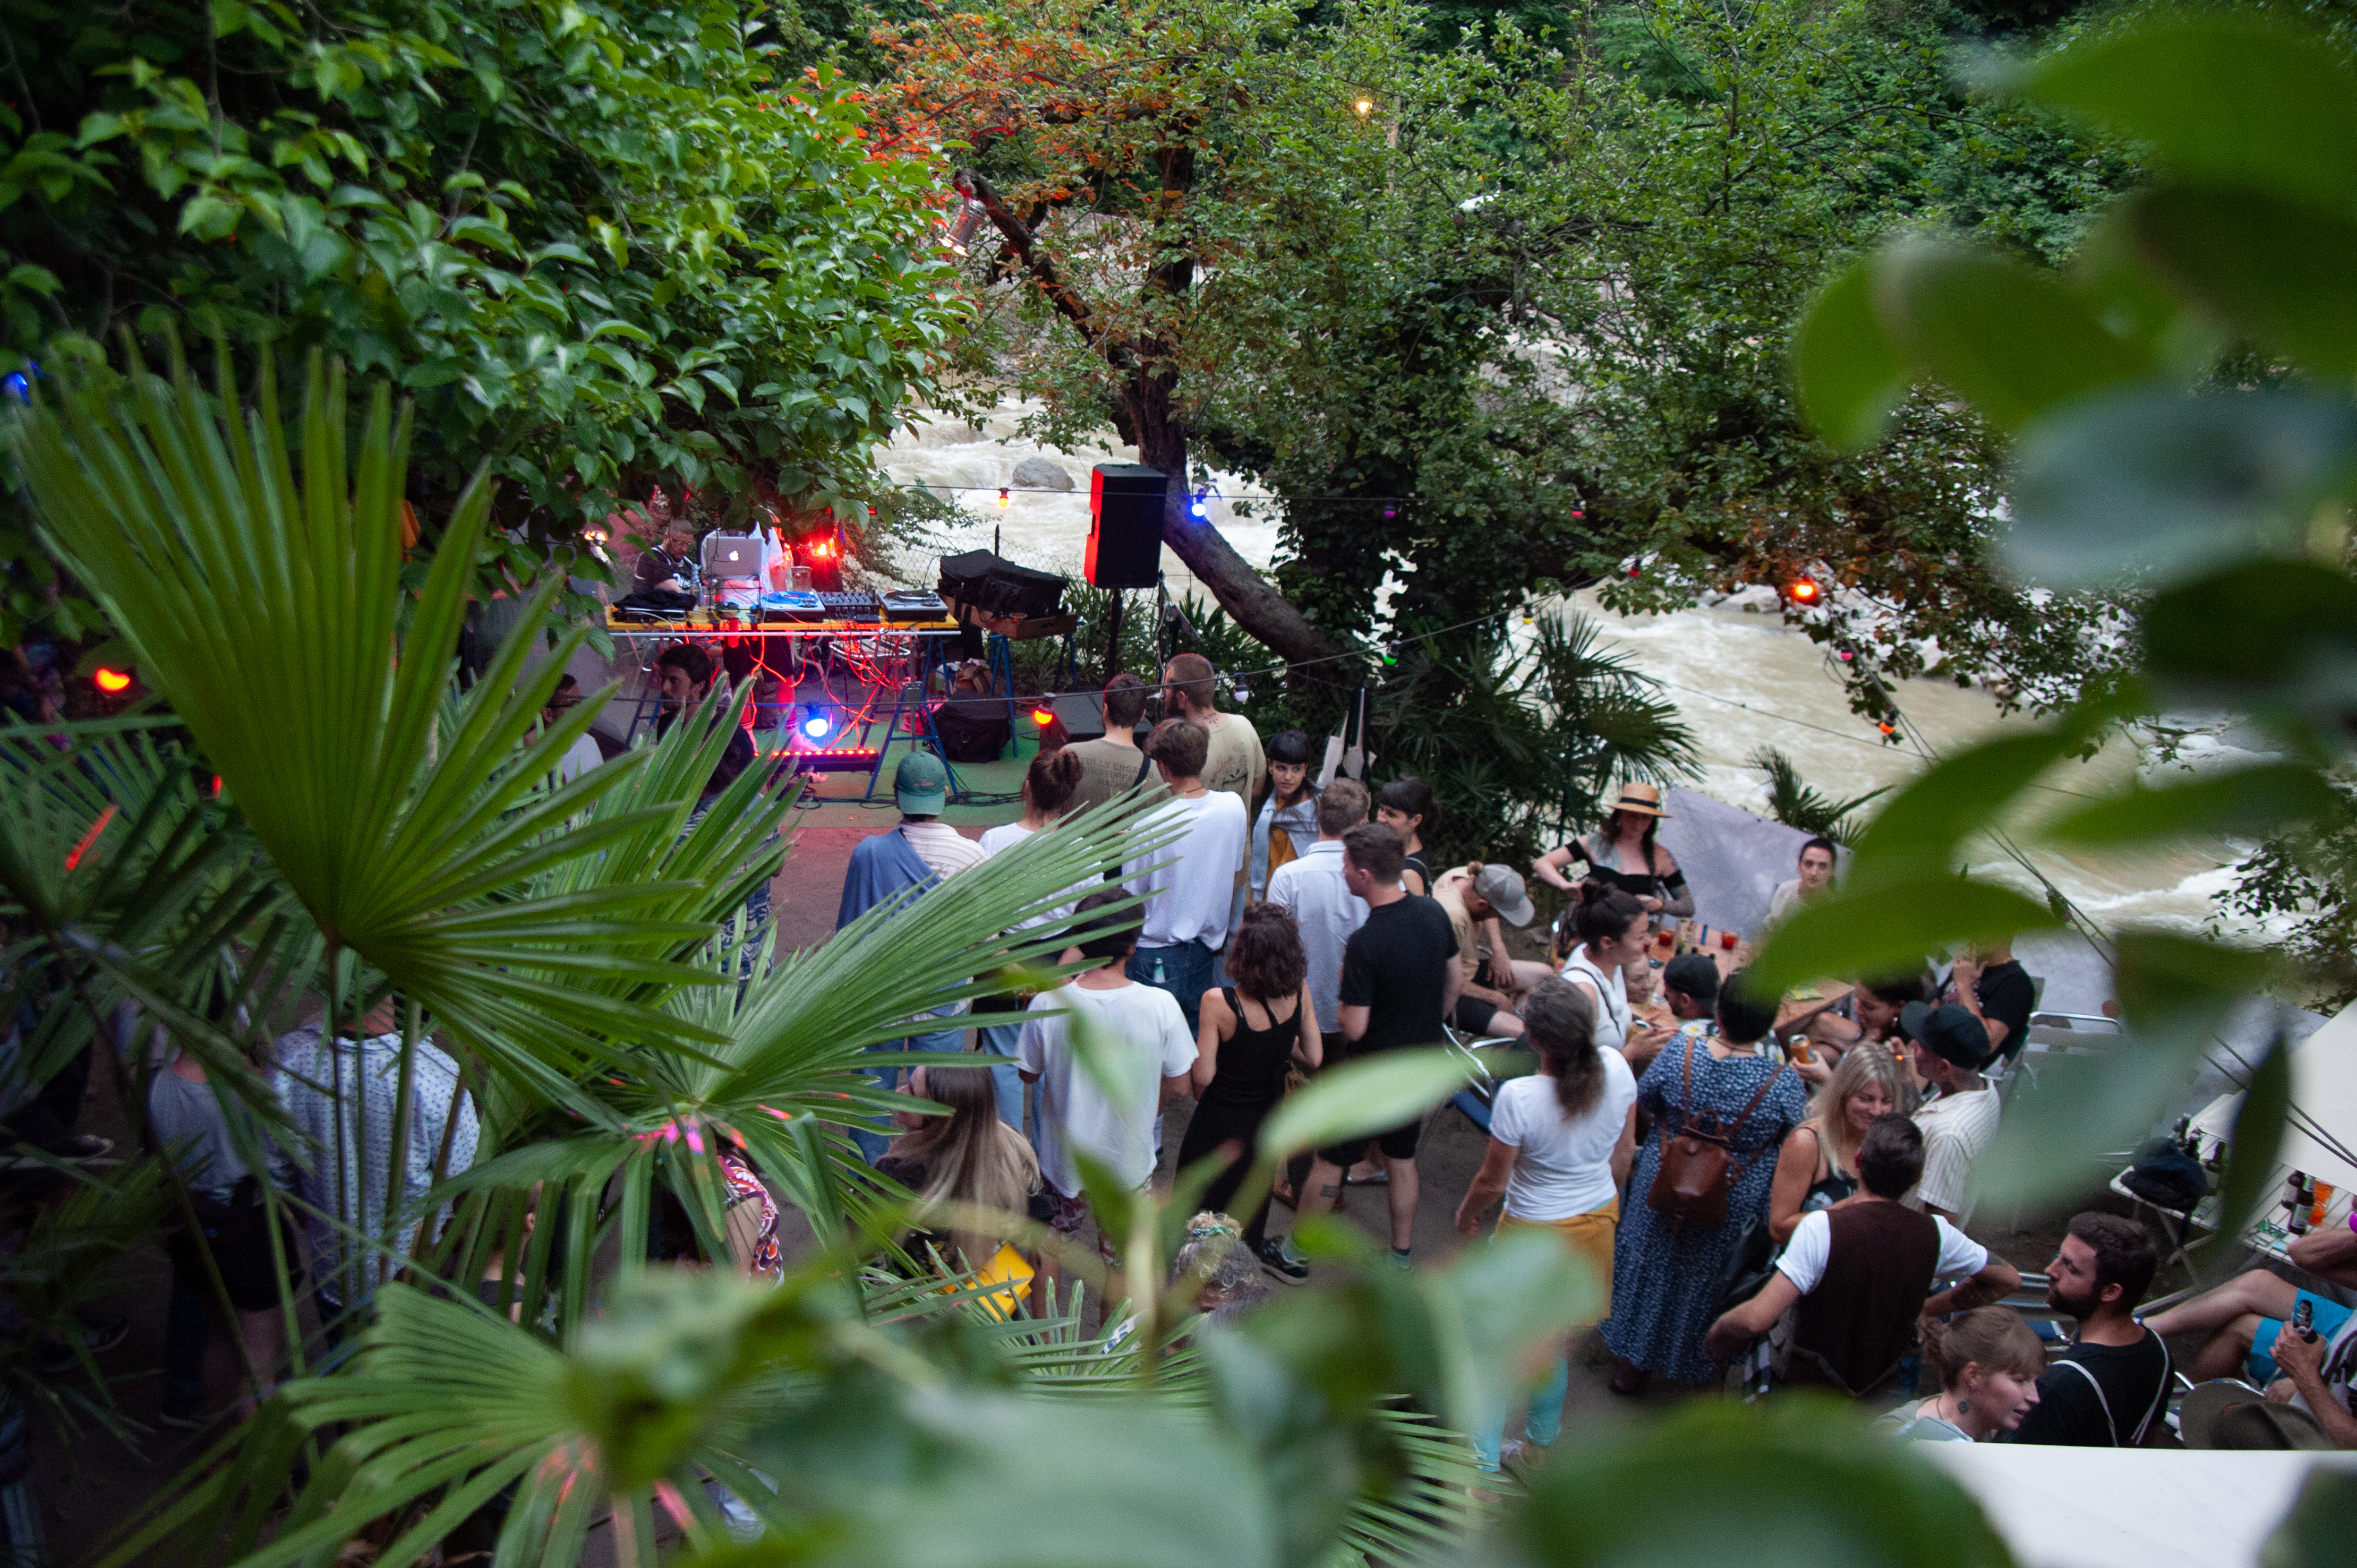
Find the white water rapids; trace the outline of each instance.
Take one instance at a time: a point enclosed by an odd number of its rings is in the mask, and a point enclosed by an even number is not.
[[[1820,648],[1770,613],[1723,607],[1636,618],[1614,616],[1582,594],[1579,607],[1603,621],[1609,639],[1641,671],[1660,681],[1694,732],[1705,770],[1697,788],[1726,801],[1765,814],[1765,784],[1747,759],[1763,744],[1782,749],[1818,790],[1841,799],[1910,779],[1927,764],[1916,745],[1888,745],[1874,725],[1851,712]],[[1022,564],[1078,574],[1089,523],[1089,470],[1095,462],[1136,462],[1135,450],[1110,445],[1049,451],[1016,434],[1023,408],[1003,403],[978,431],[958,420],[937,421],[903,433],[879,457],[894,480],[955,499],[972,521],[940,536],[943,552],[991,547],[996,532],[1004,553]],[[2212,895],[2231,884],[2237,846],[2212,841],[2167,854],[2080,856],[2040,851],[2030,856],[2037,868],[2100,926],[2147,923],[2191,929],[2210,918]],[[1938,751],[1949,750],[2029,719],[2002,714],[1988,693],[1933,679],[1904,682],[1896,695],[1913,736]],[[1213,474],[1204,512],[1247,561],[1265,570],[1280,544],[1271,507],[1251,503],[1254,490],[1232,476]],[[2074,795],[2122,779],[2139,760],[2135,746],[2116,740],[2090,764],[2065,764],[2040,789],[2029,819],[2072,805]],[[1016,488],[1015,467],[1029,457],[1053,462],[1073,480],[1067,492]],[[1975,854],[1975,866],[2037,896],[2035,882],[1993,840]],[[1171,595],[1207,594],[1166,547],[1163,563]],[[908,575],[927,577],[930,562],[909,561]]]

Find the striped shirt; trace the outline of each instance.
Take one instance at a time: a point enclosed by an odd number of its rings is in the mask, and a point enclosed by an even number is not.
[[[1972,1164],[1995,1138],[2000,1121],[2000,1099],[1993,1089],[1985,1088],[1966,1092],[1945,1091],[1917,1111],[1913,1118],[1924,1137],[1925,1163],[1921,1180],[1905,1202],[1919,1210],[1933,1206],[1950,1215],[1960,1227],[1970,1219],[1969,1178]]]

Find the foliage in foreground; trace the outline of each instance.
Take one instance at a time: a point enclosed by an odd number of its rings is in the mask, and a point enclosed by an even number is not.
[[[2357,68],[2315,36],[2252,16],[2211,15],[2125,25],[2047,58],[2014,81],[2022,95],[2134,136],[2150,147],[2163,177],[2107,210],[2070,272],[2044,270],[1987,246],[1935,235],[1895,241],[1841,271],[1822,290],[1793,349],[1803,403],[1830,441],[1861,450],[1881,439],[1911,386],[1932,381],[2015,436],[2017,457],[2005,557],[2024,580],[2054,589],[2131,585],[2140,603],[2122,677],[2041,726],[1949,756],[1886,805],[1861,835],[1841,895],[1797,912],[1760,958],[1767,978],[1790,982],[1837,963],[1857,973],[1950,943],[2062,923],[2063,911],[1955,871],[1984,832],[2103,853],[2198,836],[2282,833],[2336,818],[2357,710],[2347,679],[2357,614],[2345,532],[2317,521],[2345,516],[2357,464],[2356,341],[2348,333],[2343,274],[2320,263],[2357,235],[2357,162],[2313,156],[2316,145],[2357,147]],[[2031,1197],[2070,1191],[2085,1155],[2141,1136],[2210,1046],[2232,1007],[2277,975],[2274,955],[2158,931],[2126,931],[2109,945],[2133,1047],[2049,1074],[1985,1159],[1992,1187]],[[2128,788],[2052,813],[2032,811],[2030,792],[2047,770],[2080,755],[2111,725],[2159,711],[2237,714],[2265,738],[2265,758]],[[2236,1076],[2248,1082],[2218,1234],[2233,1235],[2269,1176],[2286,1111],[2288,1047],[2280,1043]],[[2230,347],[2267,372],[2238,384],[2206,374]]]

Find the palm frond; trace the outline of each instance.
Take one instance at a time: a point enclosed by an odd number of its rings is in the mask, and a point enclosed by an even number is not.
[[[1773,746],[1761,746],[1749,757],[1749,764],[1767,777],[1770,812],[1778,822],[1846,846],[1860,829],[1855,814],[1889,790],[1888,785],[1846,800],[1831,799],[1806,783],[1791,757]]]
[[[300,425],[281,420],[274,377],[264,374],[259,406],[240,412],[227,388],[209,401],[176,352],[169,381],[138,372],[119,403],[91,388],[70,390],[55,409],[39,401],[9,429],[48,543],[88,585],[130,643],[148,682],[193,735],[253,834],[329,948],[354,950],[501,1069],[584,1110],[570,1084],[609,1033],[687,1042],[693,1029],[647,998],[597,994],[541,978],[594,962],[662,991],[714,978],[627,946],[679,940],[678,923],[654,912],[678,890],[615,881],[566,897],[534,893],[528,882],[552,867],[598,855],[670,811],[655,805],[567,825],[632,775],[630,758],[550,791],[516,759],[584,628],[528,677],[524,665],[555,584],[545,588],[446,727],[452,657],[490,494],[480,480],[460,499],[414,607],[401,593],[399,525],[408,426],[382,386],[373,394],[352,451],[340,372],[314,359]],[[595,700],[577,707],[549,739],[563,746],[596,715]]]

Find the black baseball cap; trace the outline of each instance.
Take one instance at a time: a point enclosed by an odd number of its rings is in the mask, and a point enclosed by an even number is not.
[[[1995,1054],[1983,1021],[1962,1006],[1952,1003],[1935,1006],[1918,1001],[1904,1005],[1899,1018],[1899,1029],[1908,1039],[1922,1046],[1951,1064],[1978,1071]]]

